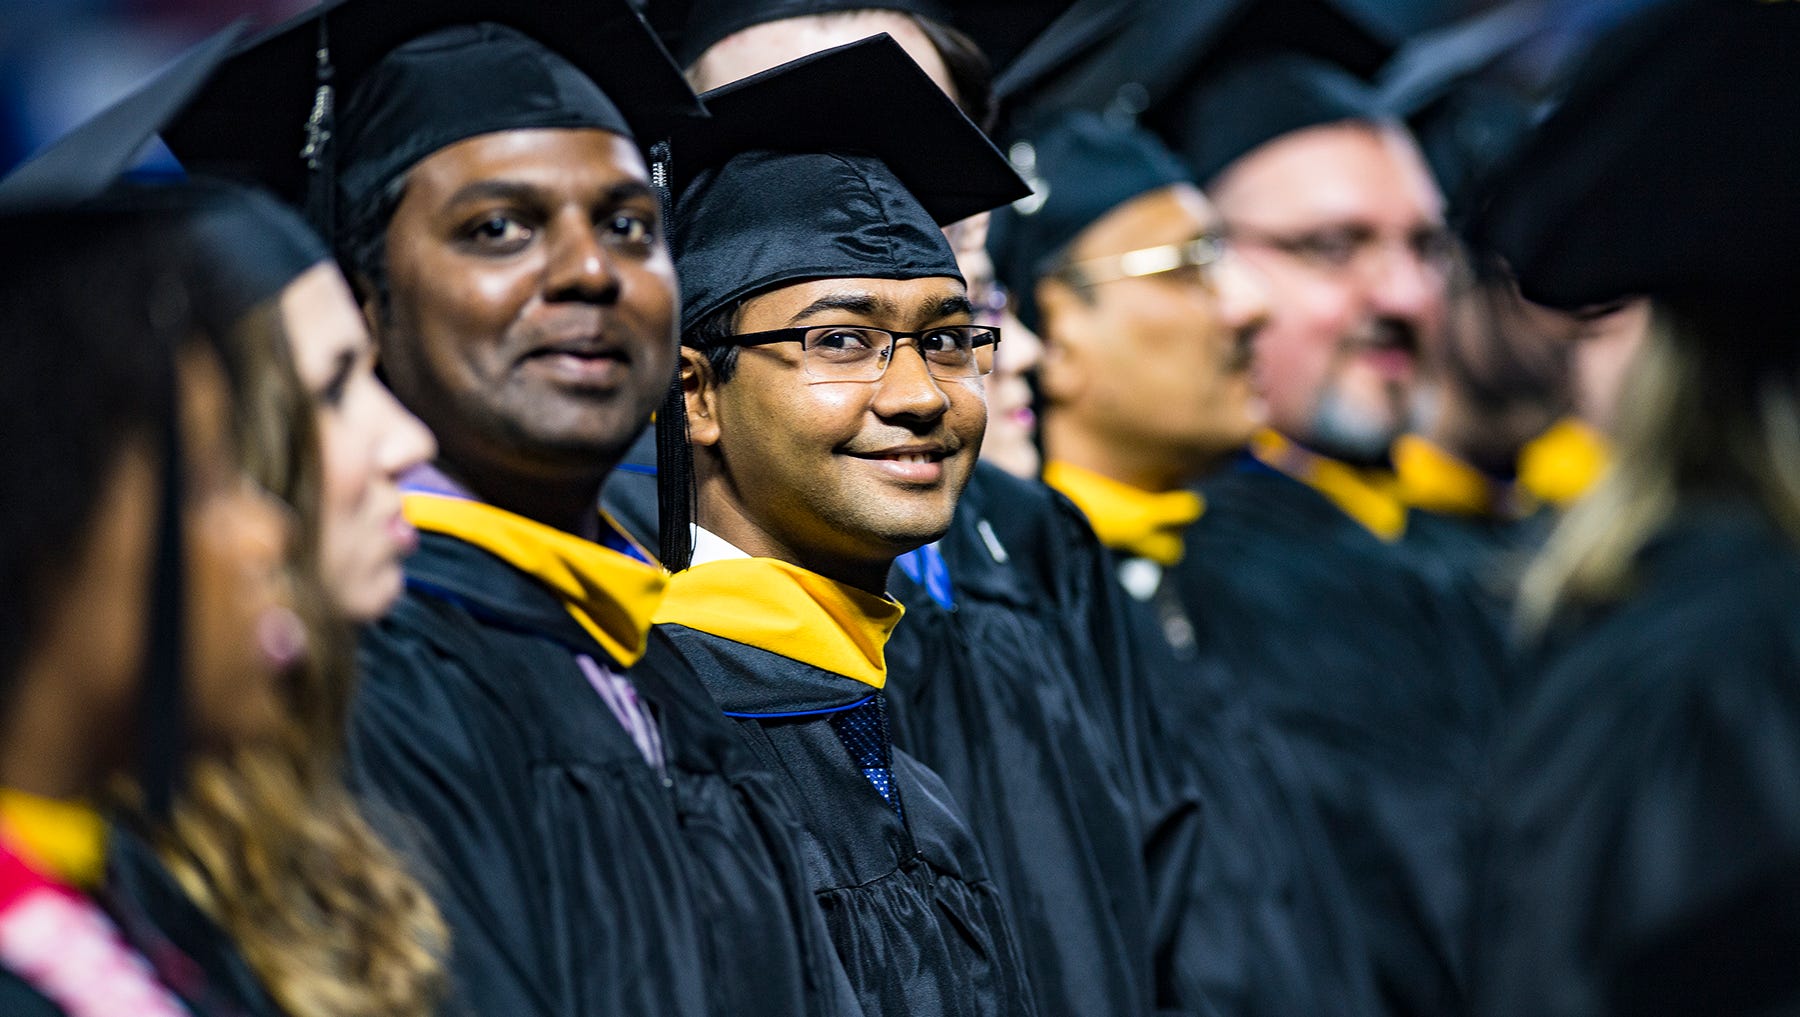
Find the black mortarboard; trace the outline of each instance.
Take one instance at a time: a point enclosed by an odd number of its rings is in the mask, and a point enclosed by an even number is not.
[[[1013,293],[1019,319],[1031,329],[1039,327],[1034,295],[1036,282],[1052,268],[1063,251],[1081,232],[1115,208],[1136,197],[1174,184],[1191,182],[1192,176],[1178,158],[1150,132],[1091,112],[1073,111],[1050,116],[1029,130],[1009,147],[1013,162],[1032,184],[1034,195],[995,212],[990,222],[988,246],[997,279]]]
[[[775,286],[811,279],[962,277],[941,227],[1025,196],[1030,190],[985,136],[891,37],[882,35],[804,57],[705,94],[711,119],[677,132],[673,142],[681,153],[671,246],[681,284],[683,321],[689,328],[724,307]],[[662,559],[673,569],[686,567],[693,492],[684,408],[677,385],[657,416]]]
[[[1447,199],[1453,219],[1462,220],[1472,191],[1482,177],[1503,162],[1532,126],[1536,105],[1522,86],[1491,73],[1495,66],[1545,33],[1549,26],[1544,0],[1520,0],[1409,40],[1378,77],[1376,103],[1385,115],[1408,124]]]
[[[1378,30],[1334,0],[1206,0],[1202,2],[1140,3],[1122,29],[1105,28],[1109,41],[1051,74],[1045,71],[1036,82],[1021,83],[1011,71],[1001,77],[1008,96],[1029,85],[1030,95],[1017,96],[1022,117],[1031,111],[1073,108],[1138,117],[1181,150],[1180,137],[1172,127],[1184,125],[1181,108],[1197,86],[1225,63],[1272,51],[1304,53],[1327,61],[1358,77],[1372,75],[1391,55],[1392,45]],[[1233,112],[1240,117],[1254,114],[1252,107]],[[1035,45],[1048,47],[1057,41],[1048,37]]]
[[[951,21],[948,5],[937,0],[668,0],[657,0],[651,7],[653,19],[671,40],[676,57],[683,67],[691,66],[713,45],[735,33],[759,24],[798,17],[866,10],[885,10],[925,17],[944,25]]]
[[[1237,62],[1198,86],[1164,124],[1197,179],[1206,185],[1238,159],[1274,139],[1306,128],[1347,121],[1376,121],[1384,118],[1372,87],[1330,63],[1295,52],[1278,52]]]
[[[702,112],[676,66],[626,0],[544,0],[523,5],[477,0],[390,3],[379,0],[328,0],[245,45],[223,66],[165,138],[179,159],[191,167],[259,181],[290,202],[306,199],[323,226],[331,203],[354,211],[422,158],[459,140],[501,130],[540,127],[591,127],[656,140],[673,122]],[[333,187],[312,181],[308,168],[320,170]]]
[[[119,181],[159,131],[183,109],[222,62],[243,32],[244,22],[238,22],[194,46],[144,84],[72,130],[0,180],[0,208],[14,209],[68,205],[94,198]]]
[[[1529,299],[1573,309],[1643,294],[1706,311],[1740,315],[1758,335],[1777,322],[1787,330],[1800,318],[1800,273],[1792,253],[1800,229],[1800,72],[1800,5],[1742,0],[1691,0],[1644,14],[1596,43],[1556,107],[1489,190],[1474,227],[1475,240],[1506,258]]]
[[[672,245],[682,286],[684,321],[690,325],[731,302],[776,284],[809,278],[957,276],[954,259],[939,227],[1022,197],[1030,191],[986,137],[888,35],[883,35],[810,55],[705,94],[712,118],[677,131],[676,206]]]

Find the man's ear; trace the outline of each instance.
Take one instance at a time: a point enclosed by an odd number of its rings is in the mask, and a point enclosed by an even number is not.
[[[709,358],[704,351],[683,345],[679,351],[681,359],[681,382],[686,409],[689,442],[696,447],[717,445],[721,432],[718,421],[717,404],[719,386]]]
[[[1051,405],[1066,404],[1077,400],[1085,386],[1086,373],[1091,368],[1083,359],[1084,346],[1072,339],[1087,332],[1082,326],[1091,310],[1091,304],[1072,287],[1059,279],[1045,278],[1036,282],[1035,295],[1040,317],[1038,331],[1043,347],[1042,358],[1038,368],[1038,383],[1045,402]]]

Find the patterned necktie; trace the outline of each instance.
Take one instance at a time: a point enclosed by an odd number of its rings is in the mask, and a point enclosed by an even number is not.
[[[891,745],[883,695],[878,692],[857,706],[830,715],[830,723],[854,762],[886,802],[903,818],[899,794],[893,779]]]

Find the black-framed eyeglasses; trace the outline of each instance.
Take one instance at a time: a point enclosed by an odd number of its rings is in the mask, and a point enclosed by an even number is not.
[[[901,342],[911,339],[932,377],[944,380],[964,380],[984,376],[992,370],[994,351],[1000,339],[1000,328],[986,325],[955,325],[908,332],[861,325],[824,325],[787,328],[732,336],[729,342],[742,346],[757,346],[783,342],[800,342],[805,373],[815,381],[838,382],[847,381],[870,382],[881,379]]]
[[[1224,257],[1228,244],[1227,237],[1221,233],[1207,233],[1185,242],[1145,248],[1114,255],[1076,261],[1061,266],[1054,274],[1073,286],[1088,287],[1130,278],[1148,277],[1187,269],[1208,270]]]

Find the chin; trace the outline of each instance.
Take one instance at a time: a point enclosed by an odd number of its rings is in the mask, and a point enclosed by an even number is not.
[[[404,574],[400,562],[394,561],[370,571],[357,579],[333,584],[330,593],[333,608],[340,618],[353,624],[365,624],[378,620],[391,609],[404,590]]]

